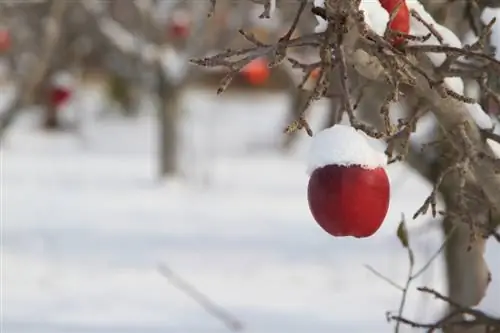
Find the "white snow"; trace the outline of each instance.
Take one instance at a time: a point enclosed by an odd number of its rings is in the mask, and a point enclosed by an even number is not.
[[[487,24],[494,18],[498,19],[493,26],[491,31],[490,42],[496,49],[495,58],[500,61],[500,8],[485,7],[482,13],[481,18],[484,24]]]
[[[165,46],[160,53],[160,59],[162,67],[165,73],[171,81],[180,82],[187,72],[189,68],[188,56],[170,46]]]
[[[323,32],[326,30],[327,26],[327,21],[322,18],[319,16],[315,15],[318,24],[315,28],[315,32],[318,33]],[[324,8],[324,4],[325,0],[313,0],[313,3],[315,7],[319,7]]]
[[[276,0],[270,0],[270,14],[271,16],[275,14],[276,8]]]
[[[460,40],[452,31],[436,22],[419,1],[408,1],[407,4],[409,9],[415,10],[427,23],[432,24],[438,33],[443,37],[444,43],[454,47],[462,48],[462,44]],[[423,36],[428,35],[429,31],[424,24],[412,17],[410,21],[410,34],[418,36]],[[447,56],[443,53],[434,53],[428,52],[428,56],[435,66],[440,66],[445,60]],[[440,44],[436,37],[432,35],[430,38],[425,41],[409,41],[409,44],[430,45],[438,45]]]
[[[480,129],[490,129],[493,127],[493,123],[489,115],[486,114],[482,108],[478,103],[471,104],[465,103],[465,105],[473,119]]]
[[[377,150],[366,141],[369,139],[362,131],[357,130],[350,126],[338,124],[317,133],[313,136],[309,153],[307,170],[308,174],[312,174],[315,169],[323,167],[327,165],[339,165],[343,166],[358,165],[364,168],[371,169],[385,166],[387,162],[387,158],[384,153]]]
[[[28,119],[21,118],[9,132],[1,152],[2,291],[2,324],[5,332],[14,333],[158,333],[224,333],[226,328],[157,273],[157,263],[164,262],[179,275],[242,321],[247,332],[265,333],[334,332],[381,333],[392,329],[385,319],[385,312],[398,310],[401,293],[362,266],[367,263],[399,284],[404,284],[407,272],[407,255],[394,234],[402,213],[411,217],[431,190],[431,186],[401,163],[387,166],[393,196],[387,217],[378,233],[367,240],[334,239],[321,230],[313,220],[307,206],[306,190],[308,178],[303,172],[305,152],[310,142],[306,135],[295,153],[286,155],[271,148],[279,139],[288,100],[283,96],[216,96],[212,91],[187,93],[181,140],[183,177],[159,183],[156,178],[157,125],[153,110],[144,108],[144,115],[135,120],[106,118],[93,123],[90,143],[85,147],[70,133],[45,133],[27,125]],[[426,215],[408,223],[418,268],[422,267],[442,243],[438,220]],[[441,315],[442,304],[411,289],[404,315],[416,320],[429,321]],[[482,308],[498,315],[500,290],[497,243],[490,241],[485,255],[494,276]],[[444,266],[440,257],[414,284],[444,290]],[[319,102],[312,111],[311,127],[315,125],[325,113]],[[87,106],[98,108],[96,94],[82,91]],[[210,178],[210,186],[204,187],[197,175],[202,172]]]
[[[471,45],[478,41],[478,36],[471,30],[470,30],[466,32],[463,37],[462,42],[463,45]]]
[[[462,95],[464,95],[465,92],[465,88],[464,83],[462,78],[458,77],[446,77],[444,80],[444,81],[448,87],[456,93]]]
[[[318,23],[314,31],[317,33],[319,33],[323,32],[327,29],[327,25],[328,25],[327,21],[320,17],[316,15],[317,16],[315,16]]]

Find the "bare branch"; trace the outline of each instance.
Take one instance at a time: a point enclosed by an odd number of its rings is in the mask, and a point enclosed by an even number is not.
[[[234,331],[239,331],[243,329],[243,325],[239,320],[217,305],[206,296],[176,274],[165,264],[159,264],[158,269],[159,273],[167,279],[180,290],[192,299],[210,314],[224,323],[229,330]]]

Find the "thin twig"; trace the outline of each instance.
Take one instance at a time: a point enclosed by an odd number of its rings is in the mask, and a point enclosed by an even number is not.
[[[243,329],[243,325],[241,321],[232,315],[227,311],[214,303],[211,299],[172,271],[166,264],[163,263],[158,266],[158,270],[161,275],[168,279],[170,283],[192,299],[205,310],[205,311],[225,324],[228,329],[232,331],[239,331]]]

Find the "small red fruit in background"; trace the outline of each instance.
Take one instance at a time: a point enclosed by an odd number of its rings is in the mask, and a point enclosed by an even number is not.
[[[319,78],[321,70],[320,68],[315,68],[311,73],[310,77],[315,80],[317,80]]]
[[[389,28],[394,31],[401,32],[399,33],[409,34],[410,30],[410,12],[405,0],[379,0],[382,7],[389,13],[390,18],[392,14],[393,20],[389,24]],[[397,46],[401,45],[405,41],[405,37],[394,37],[391,41],[392,45]]]
[[[308,202],[310,210],[315,220],[325,231],[334,236],[350,236],[362,238],[371,236],[380,228],[387,214],[390,198],[390,182],[384,167],[386,160],[385,155],[370,146],[365,136],[351,127],[342,125],[337,125],[316,134],[313,140],[309,164]]]
[[[8,30],[4,29],[0,29],[0,52],[5,52],[9,50],[11,46],[11,38],[10,33]]]
[[[60,74],[55,75],[53,79],[50,94],[50,102],[56,109],[60,109],[65,103],[67,103],[72,96],[73,88],[73,84],[72,79],[68,74],[62,73],[58,73]]]
[[[168,31],[169,35],[175,38],[182,39],[188,38],[190,33],[190,28],[191,22],[189,14],[183,10],[179,10],[174,13],[168,26]]]
[[[172,35],[178,38],[187,38],[189,35],[189,28],[185,25],[177,23],[174,22],[171,27],[171,29]]]
[[[268,68],[268,64],[266,60],[262,58],[257,58],[252,61],[243,68],[241,72],[252,85],[261,85],[265,83],[268,79],[270,75],[270,69]]]
[[[71,93],[68,89],[61,87],[55,87],[52,89],[51,96],[51,103],[57,108],[58,108],[68,100],[71,95]]]

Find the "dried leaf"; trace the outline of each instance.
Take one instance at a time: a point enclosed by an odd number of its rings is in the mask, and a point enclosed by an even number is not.
[[[409,238],[408,231],[406,225],[404,216],[403,216],[401,221],[398,226],[397,231],[397,236],[401,243],[404,248],[409,248]]]

